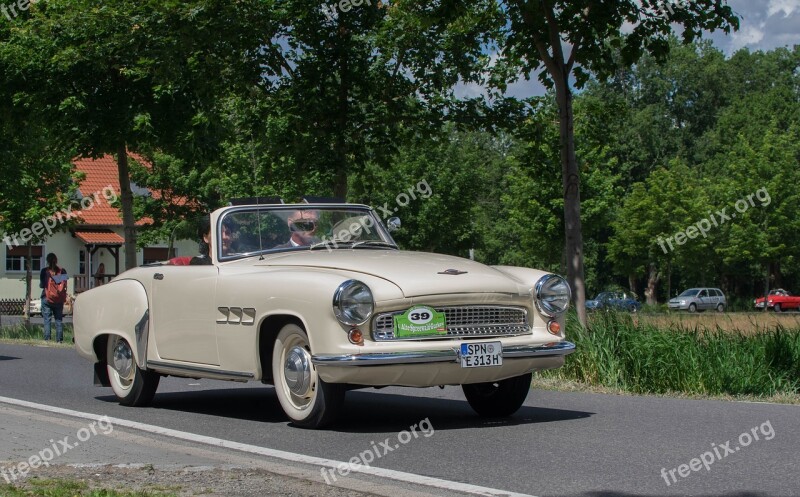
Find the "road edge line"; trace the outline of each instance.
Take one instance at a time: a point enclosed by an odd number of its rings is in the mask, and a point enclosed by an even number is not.
[[[335,468],[342,464],[349,466],[347,462],[267,448],[253,445],[146,424],[119,418],[98,415],[6,397],[0,396],[0,402],[42,411],[84,419],[109,421],[114,425],[133,429],[153,434],[162,435],[187,441],[299,463],[307,464],[315,466]],[[350,468],[350,473],[359,473],[386,478],[398,481],[471,494],[498,497],[535,497],[528,494],[523,494],[442,479],[382,468],[363,467],[361,468]]]

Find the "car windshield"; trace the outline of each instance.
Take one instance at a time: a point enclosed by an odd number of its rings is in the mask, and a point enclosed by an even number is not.
[[[360,248],[397,248],[395,243],[373,211],[367,207],[310,205],[282,206],[254,206],[231,209],[219,218],[217,229],[217,246],[221,261],[260,253],[295,250],[311,250],[315,249],[330,250]]]
[[[688,297],[696,295],[698,293],[699,289],[689,289],[680,294],[679,297]]]

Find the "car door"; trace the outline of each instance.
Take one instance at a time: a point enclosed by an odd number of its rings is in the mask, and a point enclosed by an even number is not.
[[[155,270],[152,283],[151,320],[152,324],[151,337],[155,338],[156,348],[160,359],[218,366],[219,358],[216,336],[216,312],[215,301],[218,276],[218,267],[211,265],[199,265],[195,266],[162,266]]]
[[[698,295],[698,309],[710,309],[712,305],[712,299],[710,298],[708,289],[702,289]]]

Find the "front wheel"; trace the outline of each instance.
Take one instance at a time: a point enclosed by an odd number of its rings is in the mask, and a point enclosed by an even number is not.
[[[106,353],[107,372],[112,389],[120,404],[135,407],[146,406],[150,404],[156,392],[161,376],[154,372],[140,369],[136,363],[131,347],[125,339],[117,335],[113,335],[108,338]]]
[[[272,369],[276,393],[283,410],[295,425],[307,428],[323,428],[335,421],[344,403],[345,389],[343,385],[325,383],[319,376],[311,360],[311,352],[307,333],[297,324],[287,324],[280,331],[275,343],[272,360]]]
[[[692,303],[693,304],[690,304],[688,308],[688,312],[693,313],[697,312],[697,308],[696,304]]]
[[[495,382],[467,384],[461,386],[469,405],[482,417],[504,417],[512,415],[522,406],[529,392],[532,379],[532,372],[523,375]]]
[[[782,312],[782,307],[780,303],[776,303],[774,306],[774,312],[778,313]]]

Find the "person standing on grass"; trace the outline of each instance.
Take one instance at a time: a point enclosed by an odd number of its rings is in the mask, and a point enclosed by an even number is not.
[[[58,261],[57,256],[53,253],[49,253],[46,258],[47,267],[41,269],[40,278],[40,288],[42,288],[41,301],[41,308],[44,321],[44,340],[49,342],[51,335],[51,318],[55,317],[56,327],[56,343],[63,343],[63,310],[67,295],[67,281],[68,277],[65,269],[58,266]]]

